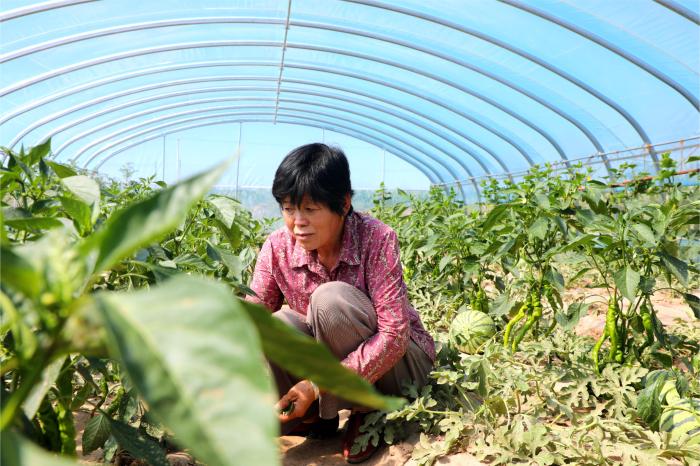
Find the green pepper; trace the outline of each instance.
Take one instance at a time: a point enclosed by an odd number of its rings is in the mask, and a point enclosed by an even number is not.
[[[532,289],[529,295],[529,299],[530,305],[528,309],[532,311],[524,325],[520,328],[513,341],[511,348],[512,351],[515,352],[523,338],[536,322],[538,322],[542,315],[542,308],[539,293],[537,289]]]
[[[603,333],[599,338],[593,348],[591,354],[592,359],[594,363],[595,372],[600,373],[599,358],[599,353],[603,343],[607,339],[608,335],[608,330],[606,326]]]
[[[285,416],[289,416],[294,410],[295,406],[295,402],[293,401],[291,401],[286,407],[281,409],[280,412],[280,414],[284,414]]]
[[[525,317],[528,312],[529,306],[529,301],[526,300],[526,302],[522,304],[517,314],[510,320],[506,326],[504,334],[503,343],[504,347],[508,349],[509,345],[510,335],[514,326],[521,320]]]
[[[478,308],[479,311],[483,312],[488,313],[488,299],[485,292],[482,287],[480,288],[476,295],[476,300]]]
[[[610,339],[610,347],[607,360],[612,362],[617,360],[618,351],[620,351],[620,344],[617,324],[617,320],[619,312],[619,308],[616,299],[612,297],[609,302],[606,317],[606,322],[605,329]]]
[[[650,308],[645,301],[640,307],[640,314],[644,331],[646,336],[646,340],[639,350],[640,356],[644,349],[653,344],[654,340],[653,321],[653,317]]]

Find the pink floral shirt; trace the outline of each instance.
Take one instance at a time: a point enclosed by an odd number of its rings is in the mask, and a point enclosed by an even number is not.
[[[320,285],[330,281],[340,281],[348,283],[363,291],[370,299],[376,311],[378,326],[377,332],[346,357],[341,363],[372,383],[382,377],[406,352],[410,337],[434,362],[435,356],[434,341],[424,328],[416,311],[408,301],[406,287],[403,279],[397,235],[391,228],[368,215],[352,212],[345,220],[341,251],[338,264],[329,272],[318,260],[316,251],[308,251],[296,245],[295,239],[285,226],[270,234],[258,256],[251,287],[258,297],[248,296],[247,300],[263,305],[273,311],[280,310],[284,298],[291,308],[302,315],[306,315],[311,293]]]

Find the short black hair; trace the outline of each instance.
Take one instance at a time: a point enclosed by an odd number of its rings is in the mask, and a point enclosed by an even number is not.
[[[293,204],[299,206],[305,194],[309,195],[312,200],[326,205],[334,212],[344,216],[344,199],[347,194],[354,195],[351,187],[349,163],[343,151],[337,147],[332,147],[322,143],[312,143],[295,148],[287,154],[277,169],[272,186],[272,194],[280,205],[287,199]]]

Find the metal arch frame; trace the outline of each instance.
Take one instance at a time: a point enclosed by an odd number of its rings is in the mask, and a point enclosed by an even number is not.
[[[120,110],[131,106],[150,101],[179,96],[180,95],[190,95],[200,92],[234,91],[241,90],[266,91],[274,90],[270,88],[254,87],[238,87],[208,88],[193,90],[180,91],[165,95],[157,95],[135,101],[128,102],[115,107],[110,108],[82,117],[71,124],[75,125],[103,115],[112,111]],[[453,160],[465,170],[465,172],[473,176],[469,168],[465,166],[457,155],[453,155],[446,153],[449,159]],[[53,131],[46,135],[45,139],[49,137],[71,125],[64,125],[64,127],[58,129],[58,131]],[[294,92],[304,94],[308,94],[311,92],[302,90],[298,91],[285,89],[285,92]],[[427,143],[427,141],[413,134],[414,138],[420,139]],[[352,102],[359,106],[364,106],[359,102]],[[402,116],[394,115],[397,118],[404,119]],[[439,149],[440,153],[445,153],[442,149]],[[255,100],[260,98],[253,98],[247,100]],[[329,98],[333,98],[333,95],[328,95]],[[65,114],[71,113],[67,110]],[[487,169],[486,173],[491,173]],[[351,101],[349,98],[344,100]],[[325,106],[320,103],[319,106]],[[473,158],[473,154],[469,153]]]
[[[154,124],[159,122],[186,115],[192,115],[221,110],[235,110],[243,108],[262,109],[270,108],[270,105],[233,105],[227,106],[209,107],[160,116],[113,132],[82,147],[71,161],[73,163],[77,163],[84,153],[96,146],[125,133],[138,129],[143,126]],[[359,125],[365,125],[356,120],[344,118],[333,114],[299,108],[284,108],[285,110],[316,115],[324,116]],[[394,128],[402,133],[410,134],[409,132],[395,125],[355,112],[347,112],[353,113],[371,121],[385,125]],[[423,150],[417,149],[419,153],[423,153],[429,158],[445,168],[451,176],[456,176],[456,173],[452,172],[449,166],[445,164],[439,159],[432,157]],[[416,137],[425,144],[431,146],[438,151],[443,150],[423,138]],[[473,173],[466,167],[463,168],[470,177],[474,177]],[[280,108],[273,105],[272,108]],[[382,133],[389,135],[382,130]],[[392,138],[397,139],[394,135]]]
[[[327,25],[320,23],[298,21],[293,23],[296,26],[330,30],[331,31],[361,36],[401,46],[427,54],[455,64],[487,77],[517,92],[522,94],[555,113],[572,124],[584,134],[598,151],[603,152],[603,147],[594,135],[581,123],[575,118],[569,115],[535,94],[493,73],[482,69],[463,60],[457,59],[445,54],[412,44],[406,41],[399,40],[377,34],[357,30],[348,28]],[[350,56],[367,57],[362,54],[354,54]],[[471,91],[471,95],[477,96],[482,94]],[[564,160],[568,159],[564,156]]]
[[[181,85],[188,84],[217,81],[216,79],[206,78],[191,78],[191,79],[171,81],[163,83],[156,83],[134,88],[130,88],[107,95],[85,101],[36,121],[18,133],[9,145],[10,148],[14,147],[22,138],[36,129],[55,120],[92,106],[123,97],[134,95],[139,92],[143,92]],[[125,108],[132,104],[129,102],[105,109],[91,115],[94,117],[100,116],[107,113]],[[255,89],[253,86],[242,86],[236,89],[247,91]],[[236,81],[234,80],[246,81],[251,80],[247,77],[242,77],[239,79],[229,78],[228,81]],[[181,91],[178,93],[172,93],[173,98],[182,95],[186,95],[187,91]],[[265,78],[258,78],[259,81],[271,81],[274,79],[267,77]],[[145,98],[137,103],[145,103],[151,101]],[[83,123],[80,119],[76,124]],[[154,96],[151,100],[158,100]],[[235,90],[236,88],[231,88],[228,90]]]
[[[62,37],[12,51],[0,56],[0,64],[35,53],[74,43],[96,38],[124,33],[169,27],[212,24],[252,24],[285,25],[286,21],[281,19],[253,17],[209,17],[157,20],[99,29]],[[96,0],[83,0],[87,2]]]
[[[406,162],[415,168],[426,177],[431,184],[436,186],[439,185],[434,177],[423,168],[412,163],[403,152],[392,144],[382,141],[364,133],[346,130],[340,130],[310,123],[304,124],[293,122],[281,121],[278,123],[296,126],[314,127],[321,129],[328,129],[338,133],[343,134],[362,140],[390,153],[392,155]],[[110,153],[95,169],[98,169],[111,158],[131,148],[150,141],[156,139],[185,130],[208,126],[214,126],[222,124],[239,123],[270,123],[270,120],[258,118],[246,118],[244,119],[236,118],[234,119],[188,125],[173,130],[162,132],[128,145]]]
[[[419,120],[401,115],[397,112],[369,103],[362,102],[358,100],[334,94],[327,94],[300,89],[287,88],[283,91],[289,93],[310,95],[348,102],[363,107],[370,108],[378,112],[389,114],[397,118],[414,124],[433,134],[440,139],[452,144],[468,154],[483,168],[488,175],[491,171],[476,154],[472,153],[470,149],[447,135],[439,134],[428,128]],[[196,89],[189,91],[181,91],[153,96],[128,102],[81,117],[77,120],[53,129],[40,139],[45,140],[72,127],[111,112],[147,102],[197,93],[210,92],[219,92],[226,90],[272,91],[274,89],[261,87],[251,87],[247,86],[239,88],[212,88]],[[293,80],[294,82],[341,90],[345,92],[350,92],[338,87],[321,85],[311,81]],[[63,151],[76,137],[61,145],[53,154],[57,155]],[[118,122],[147,113],[158,111],[157,109],[137,113],[116,121]],[[379,100],[392,106],[391,102],[362,93],[356,93],[374,100]],[[468,168],[463,165],[460,158],[455,153],[453,159],[469,173]],[[69,109],[54,118],[60,118],[71,113],[76,110]],[[28,133],[24,131],[12,142],[12,146]],[[409,113],[420,114],[400,105],[392,105],[403,109]],[[81,109],[94,105],[91,100],[82,104]],[[421,115],[427,120],[432,122],[438,126],[443,126],[429,117]],[[188,101],[181,104],[173,104],[168,107],[172,108],[192,102]],[[159,83],[158,88],[167,87],[169,83]],[[246,100],[265,100],[251,96]],[[239,77],[243,80],[248,80],[252,77]],[[96,131],[105,127],[104,125],[93,130]],[[41,125],[36,124],[32,130]],[[92,132],[85,132],[81,135],[89,134]],[[270,82],[273,78],[267,78]],[[223,98],[218,100],[227,100]],[[228,100],[237,100],[232,98]]]
[[[288,33],[289,33],[291,12],[291,6],[292,0],[288,0],[287,12],[285,24],[283,44],[282,45],[282,54],[280,62],[279,71],[277,82],[276,98],[277,98],[275,113],[273,120],[273,124],[275,124],[277,120],[277,110],[279,106],[279,102],[280,90],[282,81],[282,77],[284,69],[285,59],[287,47]]]
[[[222,23],[239,23],[285,25],[285,38],[282,44],[283,54],[278,83],[280,83],[284,61],[284,53],[287,48],[287,32],[290,25],[305,28],[326,30],[369,38],[383,42],[390,43],[427,54],[455,64],[487,77],[526,96],[542,105],[571,123],[588,138],[596,149],[600,152],[604,152],[602,145],[587,127],[565,111],[556,107],[537,95],[512,82],[472,64],[409,42],[377,34],[356,29],[316,22],[300,21],[289,21],[289,10],[286,20],[248,17],[240,18],[199,18],[184,20],[166,20],[141,23],[118,27],[108,28],[67,37],[37,46],[33,49],[19,51],[7,58],[0,56],[0,63],[7,60],[58,46],[97,37],[112,35],[139,30],[184,25]],[[602,128],[606,126],[598,122]]]
[[[385,131],[348,118],[345,118],[330,114],[302,109],[288,109],[289,111],[300,112],[305,116],[299,116],[287,114],[287,116],[311,120],[315,119],[307,116],[309,114],[321,116],[327,116],[334,120],[342,121],[357,126],[363,127],[376,132],[400,143],[410,147],[418,153],[428,158],[446,170],[448,174],[455,179],[459,179],[450,166],[435,158],[420,148],[409,142],[404,141]],[[109,144],[105,147],[100,149],[85,162],[85,166],[91,163],[98,155],[114,146],[133,138],[134,135],[128,136]],[[157,123],[161,121],[187,114],[194,114],[201,113],[209,109],[187,112],[183,112],[179,115],[167,116],[156,118],[144,124]],[[136,125],[113,133],[103,138],[97,143],[102,143],[120,134],[137,128],[141,125]],[[236,107],[234,106],[230,109],[245,108],[275,108],[268,106],[242,106]],[[208,116],[203,116],[178,121],[184,122],[208,118]],[[162,125],[150,130],[146,129],[140,133],[136,133],[136,136],[143,134],[167,125]],[[316,119],[316,121],[322,121],[328,124],[328,120],[322,120]],[[474,178],[470,171],[466,172],[473,178]],[[475,189],[479,189],[477,184],[474,183]],[[437,178],[443,180],[439,173]],[[228,114],[221,114],[217,116],[225,116]],[[71,161],[77,162],[77,157]]]
[[[0,15],[0,22],[2,22],[21,17],[42,12],[83,3],[93,2],[97,0],[57,0],[55,1],[48,1],[41,4],[17,8]]]
[[[403,115],[388,108],[383,108],[374,104],[333,94],[314,92],[308,90],[292,88],[285,88],[284,92],[294,94],[312,95],[329,99],[344,101],[358,106],[370,108],[378,112],[387,114],[420,127],[440,139],[452,144],[467,153],[475,162],[481,166],[486,174],[491,174],[490,169],[481,161],[481,157],[471,152],[471,150],[449,136],[439,134],[427,127],[420,121],[412,117]],[[168,94],[161,94],[131,101],[84,116],[74,121],[53,129],[40,139],[45,140],[74,126],[114,111],[120,110],[147,102],[197,93],[210,92],[219,92],[223,89],[232,90],[273,91],[269,88],[257,87],[247,87],[243,88],[229,88],[197,89],[190,91],[181,91]],[[109,123],[111,124],[124,121],[134,117],[162,110],[197,103],[192,101],[187,101],[182,103],[172,104],[141,112],[117,119]],[[469,174],[471,170],[463,164],[460,157],[456,154],[445,153],[456,162]],[[62,144],[54,153],[55,157],[79,137],[77,136]],[[208,99],[216,101],[237,100],[267,100],[263,98],[251,96],[245,99],[231,98]],[[104,128],[108,124],[104,124],[90,131],[83,132],[80,136],[87,135]],[[315,105],[356,113],[348,110],[316,102]],[[313,81],[292,80],[296,83],[318,85]],[[414,113],[411,109],[398,105],[394,105],[410,113]],[[423,117],[439,126],[432,118],[425,116]],[[343,90],[333,86],[317,85],[321,87],[328,87]],[[391,105],[391,102],[376,98],[378,100]],[[445,151],[436,147],[432,143],[428,143],[442,152]],[[360,94],[372,99],[371,95]],[[67,110],[61,117],[69,113]],[[162,83],[161,88],[168,83]]]
[[[652,0],[655,2],[670,10],[679,15],[693,22],[698,25],[700,25],[700,15],[678,3],[672,0]]]
[[[108,122],[84,132],[72,138],[71,142],[101,130],[114,124],[129,120],[135,116],[140,116],[169,109],[212,102],[241,101],[265,101],[276,100],[271,98],[245,97],[230,97],[226,98],[203,99],[196,101],[190,100],[186,102],[165,105],[157,108],[153,108]],[[239,107],[226,106],[217,108],[210,107],[191,112],[180,113],[142,122],[135,126],[112,133],[81,148],[71,161],[75,162],[89,149],[117,135],[141,125],[146,125],[158,121],[180,115],[192,113],[198,113],[203,111],[233,109]],[[310,103],[303,100],[282,98],[280,102],[289,102],[328,108],[354,114],[367,119],[392,127],[403,133],[412,134],[405,129],[361,113],[337,106],[320,103]],[[412,135],[417,139],[434,148],[441,154],[445,151],[433,143],[417,135]],[[475,177],[470,169],[461,162],[460,158],[451,158],[471,177]],[[66,142],[53,154],[55,158],[70,143]],[[317,112],[317,113],[333,117],[333,115]],[[393,115],[397,118],[404,119],[400,116]],[[92,119],[85,116],[86,120]],[[259,108],[267,108],[265,105]],[[244,106],[249,107],[258,108],[253,106]],[[417,122],[413,124],[420,126]],[[490,171],[486,171],[487,176]]]
[[[538,8],[529,5],[525,5],[517,0],[497,0],[503,3],[526,12],[564,28],[579,35],[584,38],[589,40],[616,54],[650,74],[657,79],[663,82],[680,94],[696,109],[700,108],[700,100],[692,95],[685,87],[654,67],[601,37],[591,32],[577,26],[563,19],[557,18]]]
[[[0,97],[53,77],[88,67],[122,59],[156,53],[195,48],[234,46],[278,46],[280,42],[262,41],[216,41],[208,42],[189,43],[147,48],[108,56],[82,62],[45,74],[8,88],[0,89]],[[563,160],[567,159],[563,150],[551,135],[538,126],[490,98],[474,92],[465,87],[438,76],[410,66],[375,57],[327,47],[322,47],[305,44],[287,44],[287,48],[297,48],[307,50],[321,51],[341,55],[351,56],[383,64],[408,71],[442,83],[472,96],[489,104],[516,119],[539,134],[551,144]]]
[[[136,137],[170,126],[204,119],[235,115],[240,115],[239,111],[219,114],[209,115],[201,115],[197,117],[187,118],[167,123],[151,128],[147,128],[110,143],[99,149],[88,158],[83,164],[85,168],[102,153],[109,150],[114,147]],[[421,149],[407,142],[403,141],[388,133],[380,129],[370,127],[352,120],[341,118],[335,118],[338,120],[371,130],[387,138],[385,141],[396,141],[411,148],[421,155],[426,155]],[[425,162],[428,160],[413,159],[418,163],[421,163],[431,170],[435,175],[436,179],[441,180],[445,180],[435,168]],[[454,176],[450,171],[449,167],[442,165],[439,160],[427,157],[438,166],[446,169],[447,173]],[[272,115],[275,113],[265,112],[243,112],[250,115]],[[269,106],[260,106],[260,108],[272,108]],[[335,124],[334,123],[323,120],[327,123]]]
[[[583,90],[610,107],[627,121],[637,133],[645,144],[651,144],[651,141],[645,131],[636,119],[619,104],[609,97],[593,88],[576,77],[557,67],[524,50],[502,41],[497,38],[474,29],[465,27],[449,21],[433,16],[410,10],[406,8],[391,5],[375,0],[344,0],[348,2],[379,8],[383,10],[392,11],[434,23],[480,39],[511,52],[544,68]],[[656,152],[652,148],[652,157],[656,163]]]
[[[432,168],[415,159],[397,146],[390,142],[384,140],[380,137],[373,136],[362,131],[349,128],[345,128],[346,131],[340,131],[330,126],[321,126],[313,124],[288,123],[300,126],[309,126],[327,129],[351,136],[363,140],[383,149],[387,146],[394,149],[391,153],[405,161],[423,173],[431,183],[436,184],[442,179]],[[242,113],[236,117],[217,122],[211,122],[201,123],[179,127],[167,132],[163,131],[159,132],[155,135],[138,141],[125,147],[116,150],[102,158],[96,168],[98,169],[111,158],[128,149],[134,147],[150,140],[159,138],[169,134],[175,133],[189,129],[219,124],[223,124],[245,122],[251,122],[270,123],[271,119],[257,118],[253,119],[247,118],[243,119],[239,118],[250,114],[246,113]],[[170,125],[181,124],[184,122],[178,122]],[[357,137],[358,133],[363,137]],[[267,115],[272,116],[269,112]]]
[[[1,124],[27,112],[31,111],[43,105],[76,93],[103,85],[150,74],[196,68],[203,68],[223,66],[277,66],[276,63],[259,62],[219,61],[198,62],[182,65],[169,65],[131,72],[115,77],[106,78],[80,85],[68,90],[53,94],[0,117]],[[317,67],[298,62],[288,63],[284,67],[314,71],[319,71],[330,74],[335,74],[359,79],[397,90],[427,101],[448,111],[456,114],[482,128],[486,131],[493,134],[514,148],[530,165],[535,163],[528,154],[528,150],[515,141],[501,131],[486,124],[456,108],[451,107],[448,103],[441,102],[425,94],[420,94],[392,83],[382,81],[347,71],[342,71],[338,68],[334,69]],[[505,171],[510,171],[504,162],[494,153],[459,130],[442,123],[441,125],[476,145],[493,157]]]
[[[636,131],[644,143],[650,144],[650,140],[641,126],[632,116],[616,103],[604,95],[567,73],[525,51],[512,46],[486,34],[456,24],[439,18],[372,0],[348,0],[349,2],[400,13],[456,30],[479,38],[518,55],[539,65],[584,90],[610,107],[622,116]],[[90,31],[28,47],[0,57],[0,63],[29,54],[72,43],[93,38],[146,29],[203,24],[233,23],[285,25],[285,45],[287,32],[289,25],[289,12],[286,20],[264,19],[252,17],[210,17],[154,21]],[[652,152],[652,158],[656,160],[656,154]]]
[[[481,200],[481,196],[479,187],[474,178],[472,178],[471,181],[475,189],[476,194],[479,201]],[[457,184],[462,195],[462,198],[466,200],[466,197],[462,183],[458,181]],[[280,116],[304,120],[308,118],[282,114],[277,115]],[[307,120],[316,121],[321,123],[325,123],[324,121],[310,118]],[[307,126],[315,126],[312,124],[304,123],[297,123],[299,124],[304,124]],[[415,147],[411,145],[402,141],[405,144]],[[445,191],[447,191],[447,187],[445,185]],[[344,128],[340,124],[339,127]],[[281,121],[278,119],[279,122],[285,122]],[[290,121],[285,121],[288,123]]]
[[[418,126],[445,141],[452,144],[467,153],[483,168],[485,173],[490,174],[489,168],[485,166],[480,157],[472,154],[470,149],[446,134],[439,134],[428,128],[420,121],[408,116],[404,116],[387,108],[383,108],[370,103],[366,103],[333,94],[327,94],[292,88],[285,88],[284,93],[311,95],[348,102],[355,105],[370,108],[381,113],[385,113]],[[105,123],[73,137],[61,145],[57,150],[53,151],[54,156],[58,156],[65,148],[77,140],[102,129],[112,124],[120,123],[134,117],[163,110],[201,103],[243,100],[269,100],[264,98],[250,96],[245,98],[234,97],[203,99],[196,101],[189,100],[185,102],[167,105],[149,109]],[[144,100],[148,101],[166,99],[183,93],[176,92],[169,95],[152,96],[146,99],[135,100],[114,108],[84,116],[77,120],[54,129],[39,140],[45,140],[84,122],[109,112],[119,110],[134,105],[139,105]],[[324,106],[354,113],[346,109],[322,104],[316,101],[314,105]],[[313,85],[317,83],[295,80],[287,80],[287,82],[303,83]],[[438,126],[442,126],[433,119],[424,115],[418,114]],[[410,113],[415,113],[410,109],[400,105],[393,105]],[[391,102],[376,98],[378,100],[391,105]],[[282,99],[286,101],[296,102],[291,99]],[[333,86],[320,86],[322,87],[337,88]],[[188,92],[188,96],[197,92]],[[460,158],[456,159],[461,166]],[[303,103],[309,104],[309,102],[297,101]]]

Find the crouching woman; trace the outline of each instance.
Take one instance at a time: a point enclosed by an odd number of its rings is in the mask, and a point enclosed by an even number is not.
[[[285,226],[274,232],[267,238],[258,257],[251,286],[256,295],[246,299],[266,306],[278,318],[325,345],[345,366],[373,384],[383,394],[400,395],[403,382],[412,382],[421,386],[425,384],[435,358],[434,341],[424,328],[416,311],[409,303],[403,278],[397,236],[391,228],[368,215],[354,212],[351,203],[352,193],[348,161],[340,149],[317,143],[299,147],[288,154],[277,169],[272,188],[273,195],[280,205]],[[283,435],[330,436],[338,429],[338,410],[352,409],[343,442],[343,454],[348,462],[357,463],[369,458],[376,448],[369,444],[365,450],[352,455],[350,451],[367,411],[332,395],[321,392],[311,381],[298,379],[271,364],[279,393]],[[289,308],[280,309],[285,299]]]

